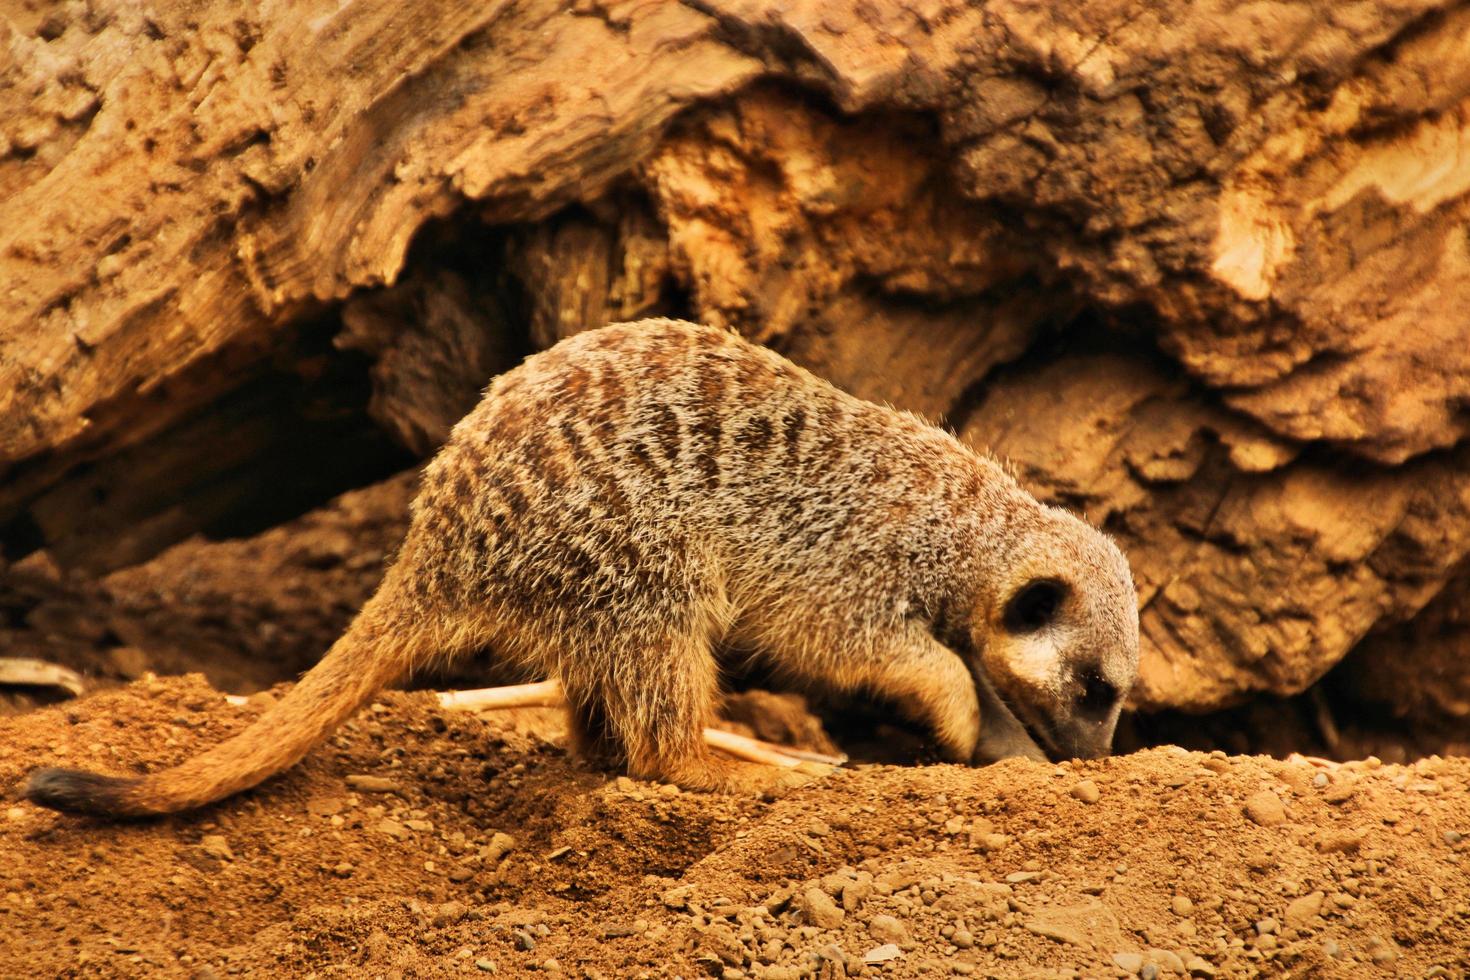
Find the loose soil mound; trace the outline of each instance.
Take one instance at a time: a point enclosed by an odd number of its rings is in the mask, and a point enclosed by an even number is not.
[[[1361,762],[1338,768],[1161,748],[1101,761],[1053,766],[1016,762],[985,768],[874,766],[841,772],[775,802],[690,794],[589,769],[567,759],[546,713],[480,717],[440,712],[424,694],[387,694],[290,772],[257,790],[190,815],[120,826],[61,816],[15,801],[14,786],[33,765],[54,762],[128,772],[176,762],[235,731],[259,713],[268,694],[235,708],[197,677],[143,681],[70,704],[0,721],[0,783],[11,794],[0,822],[0,960],[7,976],[517,976],[536,971],[572,976],[1037,976],[1462,975],[1470,965],[1470,760],[1425,759],[1408,767]]]

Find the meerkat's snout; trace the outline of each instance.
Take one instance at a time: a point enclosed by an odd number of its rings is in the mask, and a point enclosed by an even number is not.
[[[975,638],[986,674],[1000,702],[1040,750],[1053,760],[1108,756],[1123,702],[1136,677],[1138,660],[1138,622],[1136,596],[1126,559],[1114,544],[1094,528],[1064,512],[1047,509],[1047,523],[1022,545],[1016,584],[1001,595],[998,607],[987,620],[987,636]]]

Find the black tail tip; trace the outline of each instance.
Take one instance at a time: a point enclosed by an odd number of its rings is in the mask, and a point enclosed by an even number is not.
[[[24,798],[41,806],[69,813],[111,817],[137,815],[128,798],[129,792],[139,780],[131,778],[108,776],[79,770],[52,768],[45,768],[32,772],[23,791]]]

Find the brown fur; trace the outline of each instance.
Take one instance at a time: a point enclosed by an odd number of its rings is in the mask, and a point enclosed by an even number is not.
[[[1015,755],[1105,754],[1121,700],[1137,670],[1137,606],[1126,560],[1104,536],[1071,515],[1038,504],[993,462],[914,416],[852,398],[767,350],[715,329],[668,320],[606,327],[569,339],[498,378],[427,469],[407,537],[394,568],[344,636],[286,698],[242,734],[174,769],[131,780],[49,769],[32,775],[29,798],[62,809],[121,816],[173,812],[222,798],[287,767],[380,689],[434,658],[451,659],[486,646],[566,688],[579,748],[616,754],[633,773],[704,790],[761,790],[805,777],[714,758],[699,736],[718,698],[716,643],[749,652],[797,685],[881,694],[931,729],[945,758],[968,762]],[[1017,612],[1020,593],[1037,583],[1056,583],[1035,608]]]

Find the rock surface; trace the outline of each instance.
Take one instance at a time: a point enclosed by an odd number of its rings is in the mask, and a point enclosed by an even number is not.
[[[295,512],[384,474],[429,451],[485,378],[526,350],[603,321],[669,312],[727,325],[769,342],[853,391],[944,418],[968,439],[1002,454],[1038,494],[1086,511],[1124,541],[1136,568],[1143,613],[1142,707],[1214,710],[1257,692],[1295,694],[1321,677],[1367,636],[1413,619],[1450,581],[1461,595],[1470,540],[1470,357],[1462,315],[1470,302],[1467,10],[1445,2],[1281,3],[1246,8],[1109,0],[1066,5],[728,0],[693,5],[434,2],[405,19],[395,2],[136,4],[103,1],[0,14],[11,56],[0,78],[0,277],[7,289],[0,344],[0,544],[13,559],[44,545],[62,566],[103,571],[137,563],[199,530],[228,533],[291,516],[255,513],[263,496],[296,486]],[[1463,695],[1412,686],[1394,705],[1433,703],[1460,712]]]

